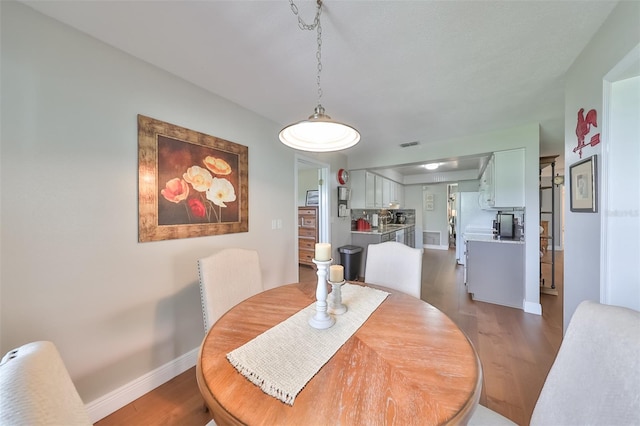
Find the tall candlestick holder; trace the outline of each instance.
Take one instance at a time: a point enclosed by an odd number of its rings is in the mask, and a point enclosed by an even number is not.
[[[348,310],[347,306],[342,303],[341,288],[343,284],[347,281],[343,280],[339,282],[328,281],[332,287],[331,298],[330,302],[329,307],[332,313],[338,315],[344,314]]]
[[[329,267],[332,263],[332,259],[325,261],[320,261],[312,258],[313,263],[317,265],[317,273],[318,279],[316,293],[316,312],[314,316],[309,319],[309,324],[316,329],[325,329],[329,328],[335,324],[335,319],[328,314],[327,309],[327,298],[328,294],[327,289],[327,274]]]

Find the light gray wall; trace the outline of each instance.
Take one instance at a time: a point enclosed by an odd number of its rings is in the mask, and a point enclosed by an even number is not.
[[[405,207],[408,209],[415,209],[415,248],[422,248],[424,243],[423,238],[423,219],[422,192],[422,185],[408,185],[404,187],[405,199]]]
[[[468,180],[466,181],[461,181],[457,182],[458,186],[457,190],[459,191],[457,192],[478,192],[479,190],[480,181],[478,180]]]
[[[0,353],[34,340],[54,340],[85,403],[89,403],[200,346],[203,334],[196,261],[217,248],[234,246],[259,250],[264,285],[269,288],[297,281],[295,164],[294,151],[282,145],[276,137],[281,126],[42,15],[17,2],[2,1],[1,6],[2,74],[1,119],[1,248]],[[169,241],[138,243],[137,158],[137,114],[142,114],[180,126],[249,146],[249,232]],[[348,241],[348,222],[335,220],[332,206],[331,231],[336,247]],[[346,156],[339,154],[319,156],[332,170],[346,167]],[[282,219],[282,229],[272,229],[272,219]],[[335,205],[334,183],[331,192],[331,206]]]
[[[422,191],[423,201],[422,206],[424,218],[423,217],[424,232],[431,231],[439,231],[441,236],[441,246],[448,247],[448,235],[449,227],[447,213],[447,184],[445,183],[438,184],[422,185]],[[426,210],[424,202],[424,197],[427,192],[434,194],[434,210]]]
[[[565,169],[568,177],[571,165],[580,160],[580,156],[572,150],[578,145],[575,132],[577,121],[577,113],[580,108],[585,108],[585,113],[591,109],[596,109],[598,113],[598,126],[602,123],[603,100],[603,78],[618,62],[640,42],[640,2],[625,2],[619,3],[567,72],[565,91]],[[600,301],[600,281],[601,209],[596,213],[575,213],[570,211],[570,191],[567,192],[565,199],[564,305],[564,324],[565,330],[578,304],[584,300]],[[583,149],[582,159],[595,155],[599,159],[607,141],[603,140],[601,144]],[[602,190],[602,176],[598,177],[598,191]]]
[[[306,200],[306,195],[308,190],[318,190],[318,169],[305,169],[303,170],[299,170],[298,175],[298,206],[305,206]]]

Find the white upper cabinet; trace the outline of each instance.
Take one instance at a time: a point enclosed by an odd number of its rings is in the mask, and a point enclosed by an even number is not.
[[[356,208],[361,209],[365,208],[365,189],[366,185],[365,180],[365,170],[358,170],[356,171],[350,171],[350,178],[351,188],[350,195],[351,193],[350,206],[348,206],[352,209]]]
[[[525,155],[524,148],[495,152],[489,162],[481,178],[480,187],[480,203],[483,208],[520,208],[525,207],[525,178],[524,167]]]
[[[402,204],[404,200],[404,189],[402,185],[378,175],[364,170],[350,171],[351,187],[351,208],[362,209],[378,209],[388,207],[390,203],[398,203]]]
[[[375,195],[373,205],[370,205],[371,208],[383,208],[383,185],[386,180],[382,177],[374,174],[375,178],[375,189],[374,191]]]

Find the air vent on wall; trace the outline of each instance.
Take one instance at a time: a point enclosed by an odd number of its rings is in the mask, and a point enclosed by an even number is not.
[[[399,145],[401,148],[405,148],[418,145],[419,143],[418,141],[415,141],[411,142],[403,143]]]

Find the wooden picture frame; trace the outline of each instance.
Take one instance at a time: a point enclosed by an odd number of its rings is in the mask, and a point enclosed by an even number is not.
[[[138,166],[139,242],[145,242],[235,233],[248,232],[248,147],[138,114]]]
[[[306,195],[305,206],[318,206],[319,204],[319,191],[317,190],[307,190]]]
[[[570,166],[570,210],[573,212],[582,212],[593,213],[597,212],[598,197],[597,190],[597,157],[595,155],[577,162]]]

